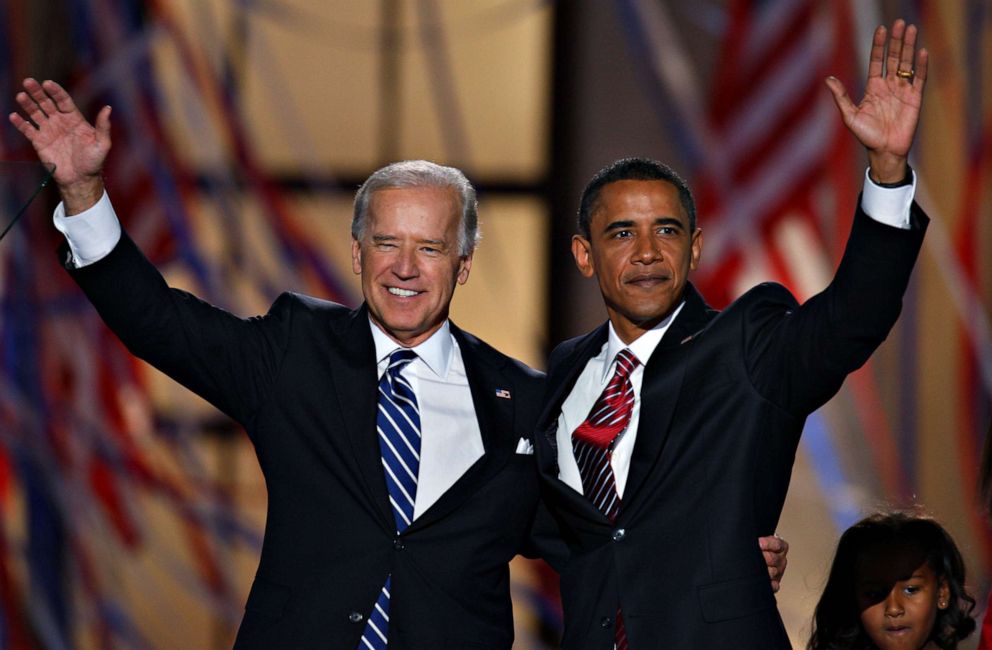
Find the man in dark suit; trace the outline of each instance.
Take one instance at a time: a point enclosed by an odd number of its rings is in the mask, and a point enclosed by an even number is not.
[[[543,392],[543,377],[448,322],[448,309],[455,287],[467,280],[477,239],[476,192],[460,171],[422,161],[399,162],[375,172],[357,192],[352,230],[354,271],[361,275],[365,303],[355,310],[305,296],[283,293],[263,317],[241,319],[170,287],[120,228],[99,174],[109,149],[109,108],[99,112],[95,129],[84,120],[66,92],[55,83],[27,80],[18,101],[33,125],[16,114],[10,120],[31,140],[43,161],[56,164],[55,177],[64,200],[54,220],[67,237],[66,266],[103,317],[131,351],[202,396],[244,426],[255,448],[268,489],[268,512],[261,558],[235,645],[240,648],[380,648],[386,646],[404,648],[510,648],[513,636],[508,563],[518,553],[536,554],[528,540],[539,497],[530,440]]]
[[[805,417],[837,392],[846,375],[863,364],[894,324],[928,219],[911,201],[915,180],[906,162],[917,124],[927,68],[926,50],[916,51],[916,29],[897,20],[887,41],[884,26],[875,32],[865,99],[855,107],[836,78],[827,79],[846,125],[868,150],[869,172],[846,251],[830,287],[801,306],[785,288],[771,284],[757,286],[720,313],[708,307],[686,278],[700,260],[703,240],[689,189],[675,173],[660,163],[639,159],[621,160],[596,174],[583,194],[572,250],[580,272],[597,279],[610,320],[589,334],[561,344],[551,355],[548,371],[549,399],[534,439],[545,500],[571,550],[561,576],[566,649],[617,649],[790,648],[754,539],[776,529]]]

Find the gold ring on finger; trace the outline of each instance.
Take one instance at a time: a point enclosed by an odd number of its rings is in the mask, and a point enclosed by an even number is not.
[[[911,69],[907,70],[897,69],[896,76],[903,79],[912,79],[915,75],[915,71]]]

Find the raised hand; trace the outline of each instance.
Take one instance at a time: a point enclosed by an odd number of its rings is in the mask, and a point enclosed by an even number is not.
[[[104,106],[97,116],[95,126],[86,121],[68,93],[57,82],[46,80],[40,84],[32,77],[23,82],[25,91],[17,94],[16,100],[28,119],[16,112],[9,114],[9,121],[30,141],[41,161],[55,166],[54,178],[62,195],[67,215],[75,214],[89,208],[98,201],[103,192],[102,168],[111,146],[110,129],[110,106]]]
[[[918,123],[927,75],[928,53],[924,48],[916,49],[917,28],[900,19],[895,21],[888,33],[884,26],[879,26],[874,33],[864,97],[859,104],[855,105],[838,79],[830,76],[826,81],[845,124],[868,151],[871,177],[877,182],[890,183],[901,181],[906,173],[906,163]]]

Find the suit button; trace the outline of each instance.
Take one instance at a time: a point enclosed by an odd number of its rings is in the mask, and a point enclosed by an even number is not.
[[[626,533],[625,528],[619,528],[614,530],[612,534],[612,538],[614,542],[619,542],[625,539]]]
[[[405,549],[405,544],[401,538],[395,538],[393,544],[395,551],[401,551]]]
[[[355,623],[359,623],[364,620],[364,616],[360,612],[354,611],[349,614],[348,618],[350,622]]]
[[[612,628],[613,626],[613,622],[612,618],[608,617],[603,617],[600,622],[601,627],[605,629]]]

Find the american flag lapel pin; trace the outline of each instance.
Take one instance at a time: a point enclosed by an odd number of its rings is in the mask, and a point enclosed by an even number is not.
[[[495,394],[497,398],[511,399],[511,394],[509,390],[500,388],[495,390]]]

